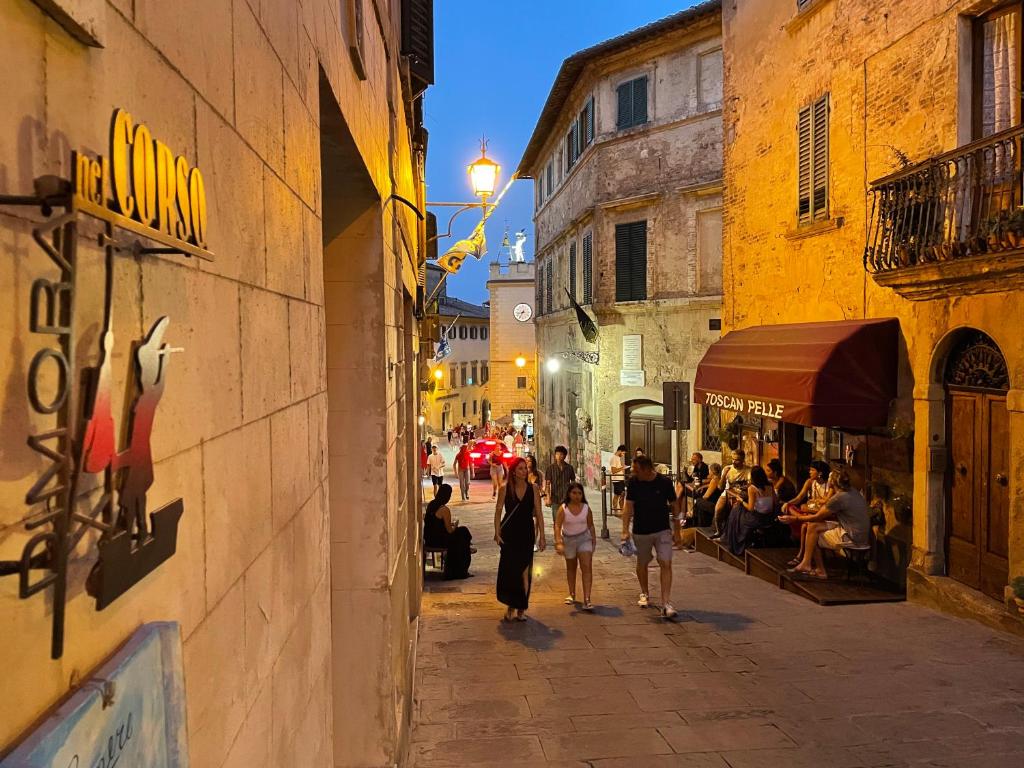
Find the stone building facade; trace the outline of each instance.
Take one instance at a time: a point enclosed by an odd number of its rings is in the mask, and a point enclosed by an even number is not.
[[[851,466],[860,479],[881,482],[887,520],[875,532],[908,565],[908,597],[1019,630],[1022,624],[1009,609],[1008,579],[1024,574],[1024,344],[1012,304],[1021,297],[1020,182],[1021,7],[1019,3],[915,0],[808,0],[788,3],[724,3],[725,91],[725,227],[724,232],[725,330],[815,321],[865,322],[885,318],[898,319],[893,366],[897,374],[887,419],[869,429],[844,430],[842,423],[820,424],[817,449]],[[787,455],[787,470],[797,471],[797,456]],[[889,503],[901,497],[902,516]]]
[[[0,609],[7,639],[0,653],[0,752],[147,621],[178,621],[183,649],[190,761],[192,768],[280,766],[386,766],[403,763],[411,714],[419,591],[420,492],[417,465],[418,362],[417,279],[424,258],[421,96],[429,82],[430,2],[291,0],[88,0],[84,2],[9,0],[0,11],[0,43],[5,55],[5,108],[0,116],[0,195],[31,195],[38,176],[71,177],[73,149],[88,159],[107,154],[111,113],[123,108],[165,146],[202,171],[207,199],[205,245],[214,260],[116,250],[111,264],[113,392],[126,391],[132,362],[130,345],[166,314],[166,344],[183,350],[164,363],[164,388],[150,439],[154,480],[146,495],[151,509],[179,497],[184,501],[175,554],[100,613],[86,590],[86,576],[96,557],[98,531],[89,530],[70,555],[63,655],[50,659],[51,592],[20,600],[17,575],[0,576]],[[29,332],[31,282],[59,274],[31,236],[44,217],[39,207],[2,205],[0,214],[0,314],[2,402],[0,441],[0,561],[17,560],[28,537],[26,494],[48,464],[25,440],[53,422],[30,409],[23,386],[42,337]],[[104,251],[96,245],[100,222],[79,214],[77,263],[83,298],[75,304],[76,366],[98,366],[103,328]],[[135,172],[145,175],[146,143],[136,132]],[[45,393],[60,385],[52,367],[45,369]],[[422,26],[403,29],[403,14],[414,10]],[[80,487],[95,489],[100,475],[90,475]],[[118,228],[117,236],[130,244],[137,236]],[[32,576],[46,575],[46,553]]]
[[[533,287],[535,262],[514,262],[508,263],[494,262],[490,264],[487,284],[490,315],[490,376],[487,395],[489,408],[484,418],[497,422],[517,424],[521,427],[532,424],[536,411],[537,363],[535,351]],[[521,368],[517,363],[520,358],[524,364]]]
[[[430,380],[425,397],[427,426],[434,434],[443,434],[454,425],[468,423],[480,426],[486,421],[490,346],[489,307],[473,304],[448,295],[446,283],[439,281],[441,269],[434,264],[427,263],[427,287],[440,284],[436,300],[431,302],[430,314],[436,317],[439,328],[446,328],[450,355],[439,361],[430,361]]]
[[[535,182],[537,346],[540,368],[537,439],[539,455],[546,458],[555,445],[565,444],[588,484],[597,485],[601,466],[620,442],[643,448],[669,467],[690,448],[687,433],[679,433],[677,445],[662,427],[662,382],[692,381],[694,368],[707,346],[719,336],[715,328],[721,301],[721,155],[722,61],[719,2],[707,2],[572,55],[563,63],[518,169]],[[583,338],[569,296],[583,306],[599,327],[599,338],[593,345]]]

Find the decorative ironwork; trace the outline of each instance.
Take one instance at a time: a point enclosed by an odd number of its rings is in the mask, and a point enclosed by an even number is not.
[[[1000,391],[1009,390],[1009,377],[1005,359],[995,342],[986,334],[979,332],[965,339],[954,351],[947,362],[945,377],[946,383],[952,386]]]
[[[53,343],[37,352],[28,368],[28,399],[35,412],[55,419],[50,427],[28,437],[28,445],[49,462],[25,496],[31,510],[23,525],[33,534],[24,545],[20,560],[0,562],[0,575],[18,575],[20,599],[53,587],[51,655],[55,660],[63,655],[69,557],[90,530],[99,531],[98,558],[85,585],[100,611],[175,553],[178,522],[184,509],[180,498],[147,516],[146,495],[154,479],[150,443],[154,414],[165,387],[167,355],[181,350],[168,347],[163,340],[170,320],[161,316],[133,352],[135,364],[129,384],[135,397],[127,397],[127,448],[118,451],[113,417],[110,366],[114,342],[113,313],[113,261],[118,255],[171,254],[197,255],[195,245],[163,238],[161,248],[145,248],[139,242],[120,243],[113,236],[118,219],[83,207],[70,181],[45,176],[36,180],[34,196],[0,196],[0,205],[37,206],[48,220],[33,229],[33,239],[61,273],[59,279],[37,278],[31,285],[29,331],[51,339]],[[78,216],[81,211],[106,222],[98,243],[105,249],[104,325],[99,366],[78,370],[75,300],[79,291],[78,253]],[[98,500],[81,491],[81,477],[103,472],[102,492]],[[53,388],[45,370],[51,370],[57,391],[44,398],[42,392]],[[48,571],[35,578],[32,571]],[[53,217],[54,208],[64,211]]]
[[[908,267],[1024,248],[1024,214],[1021,179],[1024,126],[1019,126],[900,170],[871,184],[872,202],[869,232],[864,255],[865,269],[872,273],[884,273]]]

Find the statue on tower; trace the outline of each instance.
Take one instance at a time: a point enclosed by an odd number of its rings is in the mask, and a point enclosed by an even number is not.
[[[522,263],[526,261],[524,252],[524,248],[527,237],[525,230],[522,229],[516,232],[515,243],[511,250],[511,262],[515,262]]]

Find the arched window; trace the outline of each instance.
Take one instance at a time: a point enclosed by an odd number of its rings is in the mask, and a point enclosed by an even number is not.
[[[467,338],[466,329],[465,325],[458,328],[458,335],[460,339],[464,340]]]
[[[471,326],[469,330],[469,338],[475,340],[477,337],[477,327],[475,326]]]

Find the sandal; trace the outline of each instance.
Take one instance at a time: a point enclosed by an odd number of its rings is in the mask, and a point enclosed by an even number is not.
[[[590,600],[585,600],[582,607],[582,610],[588,612],[594,612],[594,606]]]
[[[506,610],[506,611],[501,620],[501,621],[506,622],[510,622],[514,620],[514,609],[510,608]]]
[[[525,622],[528,620],[528,619],[524,612],[518,612],[518,613],[515,618],[516,621]]]
[[[787,566],[794,567],[800,564],[803,558],[795,557],[787,562]]]
[[[567,605],[574,605],[576,601],[575,596],[571,595],[568,595],[564,600],[564,604]]]

